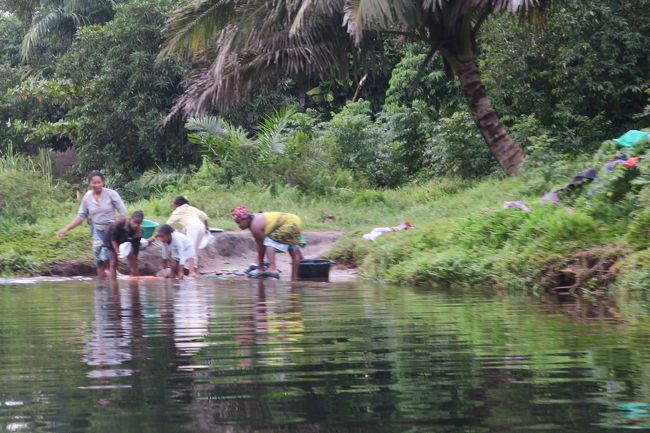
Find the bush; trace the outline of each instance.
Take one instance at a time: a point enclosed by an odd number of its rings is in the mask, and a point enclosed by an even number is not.
[[[449,117],[442,118],[433,125],[429,146],[425,153],[429,165],[425,171],[430,176],[457,176],[467,178],[485,176],[498,171],[498,165],[478,130],[470,115],[464,110],[453,114]]]
[[[69,191],[65,191],[61,188],[55,188],[46,183],[38,172],[8,170],[0,172],[0,219],[7,219],[20,222],[35,223],[39,218],[49,216],[55,207],[59,207],[61,203],[66,201]]]

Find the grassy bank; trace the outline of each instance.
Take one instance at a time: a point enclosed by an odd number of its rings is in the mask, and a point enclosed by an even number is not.
[[[637,168],[628,170],[618,165],[611,173],[604,168],[604,162],[609,159],[608,142],[603,150],[593,159],[528,170],[514,179],[488,179],[452,194],[446,194],[426,206],[414,219],[417,230],[385,235],[373,243],[360,239],[363,230],[354,230],[338,243],[330,254],[331,258],[359,266],[362,277],[393,283],[410,285],[417,284],[453,287],[494,287],[510,291],[533,293],[553,291],[567,296],[576,295],[588,298],[596,298],[608,292],[614,293],[621,299],[636,299],[627,306],[645,310],[645,298],[650,287],[650,162],[646,159],[641,161]],[[572,176],[588,166],[599,167],[598,177],[594,183],[583,186],[564,199],[561,205],[541,204],[538,199],[553,186],[561,186],[570,181]],[[530,212],[501,207],[501,202],[520,199],[531,208]]]
[[[253,185],[241,185],[230,189],[210,188],[169,191],[157,198],[128,204],[128,210],[143,209],[148,218],[163,222],[171,211],[170,204],[174,195],[183,194],[209,214],[211,225],[236,230],[229,213],[232,207],[243,203],[253,210],[280,210],[297,213],[303,217],[306,230],[344,230],[347,234],[330,253],[331,258],[359,267],[363,278],[401,284],[497,287],[513,291],[538,293],[552,289],[596,297],[609,287],[624,295],[643,293],[650,287],[650,255],[648,230],[650,226],[650,163],[644,159],[634,172],[619,168],[601,175],[596,182],[565,200],[561,206],[539,203],[539,198],[553,186],[565,185],[575,173],[590,165],[601,165],[606,153],[593,159],[528,168],[517,178],[489,178],[479,181],[441,179],[393,190],[358,190],[338,189],[324,196],[304,195],[294,188],[263,188]],[[72,186],[60,185],[24,191],[15,200],[24,202],[20,208],[32,206],[29,215],[5,216],[0,220],[0,272],[5,275],[38,273],[55,263],[70,260],[90,260],[87,230],[82,226],[58,242],[54,237],[55,232],[74,216],[77,202]],[[407,220],[416,226],[415,230],[384,235],[375,241],[361,240],[362,234],[377,226],[393,226]],[[500,207],[505,200],[521,200],[531,208],[532,212]],[[15,182],[23,186],[39,182],[29,177]],[[24,172],[15,172],[7,177],[18,180]]]

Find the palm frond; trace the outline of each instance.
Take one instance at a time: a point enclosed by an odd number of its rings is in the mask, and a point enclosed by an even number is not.
[[[297,110],[293,107],[287,107],[285,108],[277,109],[272,114],[265,116],[258,127],[257,139],[274,153],[284,153],[284,142],[282,139],[282,135],[288,126],[291,120],[295,117]]]
[[[25,35],[22,42],[21,49],[21,55],[24,60],[28,60],[36,46],[40,44],[46,36],[50,34],[66,20],[67,16],[62,8],[57,8],[47,12],[46,14],[34,16],[34,22]]]
[[[177,115],[195,116],[205,112],[213,105],[225,107],[247,96],[256,85],[267,83],[285,75],[318,78],[344,77],[347,73],[349,54],[366,42],[369,32],[386,31],[415,36],[435,44],[449,44],[442,48],[471,53],[474,34],[486,16],[492,13],[510,13],[530,16],[538,9],[546,6],[552,0],[265,0],[194,0],[172,14],[165,28],[165,41],[160,55],[164,56],[174,52],[180,52],[193,59],[197,66],[188,78],[188,85],[184,93],[175,103],[165,121],[167,122]],[[457,36],[472,31],[469,45],[466,38]]]
[[[208,134],[215,136],[224,136],[226,133],[223,120],[221,118],[214,116],[202,116],[188,119],[185,125],[185,128],[192,132]]]
[[[238,1],[234,0],[196,0],[173,12],[162,31],[165,41],[162,47],[159,58],[175,52],[188,56],[198,51],[202,51],[213,47],[218,36],[227,26],[234,14]]]

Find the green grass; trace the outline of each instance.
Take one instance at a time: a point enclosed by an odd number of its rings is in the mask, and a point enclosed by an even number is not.
[[[230,219],[230,209],[243,203],[253,210],[279,210],[298,214],[303,218],[305,230],[334,230],[347,232],[328,255],[335,260],[359,267],[362,278],[406,285],[439,285],[451,287],[495,287],[521,293],[541,293],[552,285],[548,269],[560,269],[589,254],[616,261],[615,274],[620,293],[636,293],[650,288],[650,263],[647,236],[650,220],[646,209],[650,196],[644,189],[612,204],[605,193],[593,199],[579,198],[570,206],[541,205],[537,199],[553,185],[563,184],[584,166],[580,162],[559,167],[551,177],[536,169],[515,178],[490,178],[479,181],[440,179],[392,190],[357,190],[339,189],[326,196],[310,196],[290,188],[263,188],[253,185],[243,185],[230,189],[218,187],[189,191],[170,191],[157,199],[128,203],[128,211],[142,209],[148,219],[164,222],[171,211],[171,200],[180,193],[209,215],[211,225],[230,230],[239,230]],[[85,225],[74,230],[59,241],[54,236],[56,231],[74,217],[77,201],[71,196],[54,208],[49,204],[47,214],[36,215],[36,222],[19,222],[0,218],[0,273],[7,275],[38,273],[55,263],[70,260],[90,261],[88,232]],[[375,241],[364,241],[361,236],[375,227],[398,225],[408,219],[416,228],[410,231],[386,234]],[[529,213],[514,209],[501,209],[501,203],[507,200],[522,200],[533,210]]]

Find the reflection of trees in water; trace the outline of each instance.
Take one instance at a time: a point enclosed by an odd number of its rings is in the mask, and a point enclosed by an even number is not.
[[[595,348],[593,341],[577,339],[566,345],[561,338],[571,332],[572,323],[563,328],[541,322],[517,304],[518,312],[496,302],[449,301],[444,295],[382,290],[373,290],[296,289],[261,281],[249,291],[193,283],[161,287],[96,288],[92,334],[85,346],[84,362],[102,373],[106,384],[129,383],[130,409],[139,416],[172,420],[169,425],[194,432],[362,432],[403,431],[496,432],[516,431],[543,421],[550,425],[580,427],[596,422],[604,409],[587,396],[601,395],[608,380],[618,379],[618,390],[612,401],[644,399],[643,383],[650,383],[642,355],[630,341],[616,351]],[[123,368],[131,375],[117,378],[105,375]],[[557,362],[557,367],[543,365],[540,359]],[[596,366],[605,370],[597,376]]]

